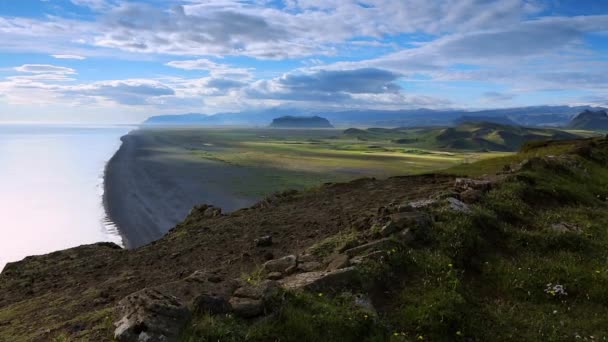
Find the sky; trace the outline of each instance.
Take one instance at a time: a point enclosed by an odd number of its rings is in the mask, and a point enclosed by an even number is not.
[[[0,0],[0,122],[54,122],[135,123],[155,114],[204,113],[208,114],[276,107],[328,110],[372,108],[377,109],[448,108],[471,109],[548,105],[608,105],[608,1],[600,0],[167,0]]]

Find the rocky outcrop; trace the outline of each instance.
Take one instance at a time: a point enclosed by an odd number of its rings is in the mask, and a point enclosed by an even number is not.
[[[116,327],[114,335],[115,339],[121,342],[147,341],[154,342],[164,342],[177,341],[180,333],[190,317],[190,312],[185,304],[177,298],[154,289],[145,289],[128,296],[119,302],[118,307],[119,314],[122,318],[116,323]]]
[[[355,266],[331,271],[325,271],[301,273],[286,278],[280,281],[282,287],[288,290],[300,290],[323,291],[332,291],[351,286],[358,282],[358,272]]]

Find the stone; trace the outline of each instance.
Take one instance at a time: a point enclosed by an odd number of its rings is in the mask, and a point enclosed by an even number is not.
[[[267,247],[272,245],[273,244],[272,235],[265,235],[254,240],[256,246],[259,247]]]
[[[334,271],[340,269],[345,268],[349,266],[349,258],[347,255],[343,254],[339,254],[335,256],[334,256],[329,263],[326,269],[328,271]]]
[[[347,256],[352,257],[356,256],[368,251],[373,250],[385,249],[389,248],[394,247],[399,243],[389,238],[384,238],[382,239],[376,240],[360,246],[353,248],[349,249],[344,252]]]
[[[301,290],[324,291],[337,290],[341,288],[357,285],[359,281],[358,276],[358,270],[354,267],[349,267],[330,272],[324,271],[311,272],[296,274],[284,279],[279,282],[282,287],[288,290]]]
[[[258,299],[247,298],[237,297],[232,297],[229,302],[235,315],[244,318],[251,318],[259,316],[264,313],[264,304],[262,300]]]
[[[302,263],[313,262],[318,261],[318,257],[312,254],[302,254],[298,256],[298,263]]]
[[[233,296],[236,297],[257,299],[266,300],[270,298],[275,295],[278,291],[279,287],[277,282],[270,280],[265,280],[257,284],[249,284],[239,288],[234,292]]]
[[[479,180],[468,178],[457,178],[455,181],[455,188],[459,191],[465,191],[471,189],[482,191],[487,191],[491,188],[492,184],[490,181],[484,180]]]
[[[268,272],[277,272],[286,273],[287,268],[293,267],[295,268],[297,263],[295,255],[290,255],[274,260],[269,260],[263,264],[263,269]]]
[[[449,208],[454,211],[459,212],[466,213],[470,213],[471,211],[470,207],[468,205],[461,201],[455,198],[451,197],[446,200],[448,200]]]
[[[314,271],[320,269],[323,265],[320,263],[316,261],[309,261],[311,262],[306,262],[298,265],[298,270],[305,272],[309,272]]]
[[[157,342],[158,341],[178,341],[179,335],[190,318],[190,312],[186,306],[177,298],[163,293],[157,290],[146,288],[130,295],[121,300],[118,304],[118,311],[120,319],[114,323],[116,327],[114,335],[115,339],[120,342],[145,341]]]
[[[428,208],[432,206],[437,203],[437,201],[433,199],[423,199],[421,200],[413,201],[400,205],[397,210],[399,212],[404,212],[416,210],[420,210]]]
[[[267,275],[267,279],[272,280],[279,280],[283,278],[283,276],[281,272],[272,272]]]
[[[354,257],[350,260],[350,264],[354,265],[358,265],[364,262],[372,260],[376,261],[380,261],[386,259],[388,255],[385,251],[378,250],[380,251],[375,251],[365,255],[359,255]]]
[[[231,311],[231,307],[227,300],[220,296],[211,295],[207,294],[204,294],[197,297],[193,302],[193,308],[195,312],[200,313],[219,314],[223,314],[227,313]]]
[[[559,223],[553,224],[550,226],[550,230],[557,233],[566,233],[570,232],[579,233],[581,232],[581,228],[573,224],[561,222]]]
[[[210,206],[203,212],[203,216],[206,217],[212,218],[213,217],[221,216],[222,211],[221,208],[217,208],[212,206]]]

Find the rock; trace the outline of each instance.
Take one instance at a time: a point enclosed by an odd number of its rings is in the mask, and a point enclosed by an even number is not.
[[[483,192],[479,190],[473,189],[469,189],[464,191],[460,194],[460,199],[465,203],[473,203],[478,202],[481,198],[483,194]]]
[[[262,300],[258,299],[247,298],[237,297],[232,297],[229,302],[235,315],[244,318],[251,318],[259,316],[264,312],[264,304]]]
[[[283,276],[281,272],[272,272],[267,275],[267,279],[272,280],[278,280],[283,278]]]
[[[566,233],[570,232],[579,233],[582,231],[581,228],[573,224],[562,222],[559,223],[550,225],[550,230],[557,233]]]
[[[323,265],[320,263],[316,261],[309,261],[311,262],[306,262],[298,265],[298,270],[300,270],[305,272],[309,272],[314,271],[320,269]]]
[[[267,247],[272,245],[273,243],[272,236],[270,235],[267,235],[263,236],[254,240],[256,246],[259,247]]]
[[[233,296],[236,297],[256,299],[266,300],[269,299],[277,293],[278,293],[279,287],[277,282],[270,280],[265,280],[255,285],[249,284],[239,288],[234,292]]]
[[[295,268],[297,263],[296,260],[296,256],[292,255],[288,255],[279,259],[267,261],[263,266],[264,270],[268,272],[277,272],[286,273],[287,269],[291,267]]]
[[[368,243],[345,251],[345,254],[350,257],[354,257],[355,256],[371,250],[376,250],[389,248],[393,247],[399,243],[389,238],[384,238],[379,240],[373,241]]]
[[[378,261],[386,259],[388,255],[385,251],[375,251],[365,255],[361,255],[353,257],[349,262],[353,265],[358,265],[362,263],[367,261],[372,260]]]
[[[289,290],[304,290],[323,291],[334,290],[358,284],[358,270],[354,267],[349,267],[330,272],[324,271],[311,272],[296,274],[286,278],[279,282],[282,287]]]
[[[471,210],[468,205],[461,201],[455,198],[451,197],[447,199],[449,204],[449,208],[454,211],[459,212],[465,213],[469,213],[472,211]]]
[[[425,209],[432,206],[437,203],[437,201],[433,199],[422,199],[424,200],[419,200],[406,203],[399,206],[397,210],[399,212],[403,212],[417,210]]]
[[[313,262],[318,261],[318,257],[312,254],[302,254],[298,256],[298,263],[302,263]]]
[[[180,300],[173,296],[167,295],[155,289],[143,289],[124,298],[118,304],[118,311],[121,318],[116,322],[115,339],[122,342],[141,341],[177,341],[182,330],[190,318],[190,312],[186,306]]]
[[[219,314],[223,314],[227,313],[231,311],[231,307],[227,300],[221,296],[217,296],[213,295],[203,294],[196,298],[193,302],[193,306],[194,312],[200,313]]]
[[[420,212],[402,212],[400,213],[389,215],[390,221],[381,228],[380,233],[382,236],[386,237],[401,231],[406,228],[410,227],[427,226],[431,226],[431,221],[427,214]]]
[[[455,186],[456,190],[462,192],[471,189],[482,191],[487,191],[491,188],[492,184],[490,181],[484,180],[479,180],[468,178],[457,178],[455,181]]]
[[[363,294],[357,294],[355,297],[355,305],[359,307],[365,311],[372,314],[372,315],[376,315],[378,313],[377,312],[370,298],[367,296]]]
[[[212,218],[213,217],[221,216],[222,211],[221,208],[217,208],[212,206],[210,206],[203,212],[203,216],[206,217]]]
[[[333,258],[329,263],[326,270],[329,271],[333,271],[344,268],[349,266],[349,258],[347,255],[343,254],[339,254],[334,257]]]

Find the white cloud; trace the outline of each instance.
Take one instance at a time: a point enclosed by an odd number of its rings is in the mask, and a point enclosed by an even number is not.
[[[82,56],[76,55],[60,54],[56,54],[51,56],[54,58],[59,59],[66,59],[83,60],[87,58]]]
[[[169,61],[166,65],[176,68],[187,70],[201,70],[208,71],[211,76],[218,77],[245,79],[251,78],[253,70],[252,68],[241,68],[235,67],[225,64],[217,63],[208,59],[198,59],[194,60]]]
[[[25,73],[42,74],[59,74],[61,75],[74,74],[77,72],[71,68],[51,65],[45,64],[25,64],[18,67],[15,67],[14,70]]]

